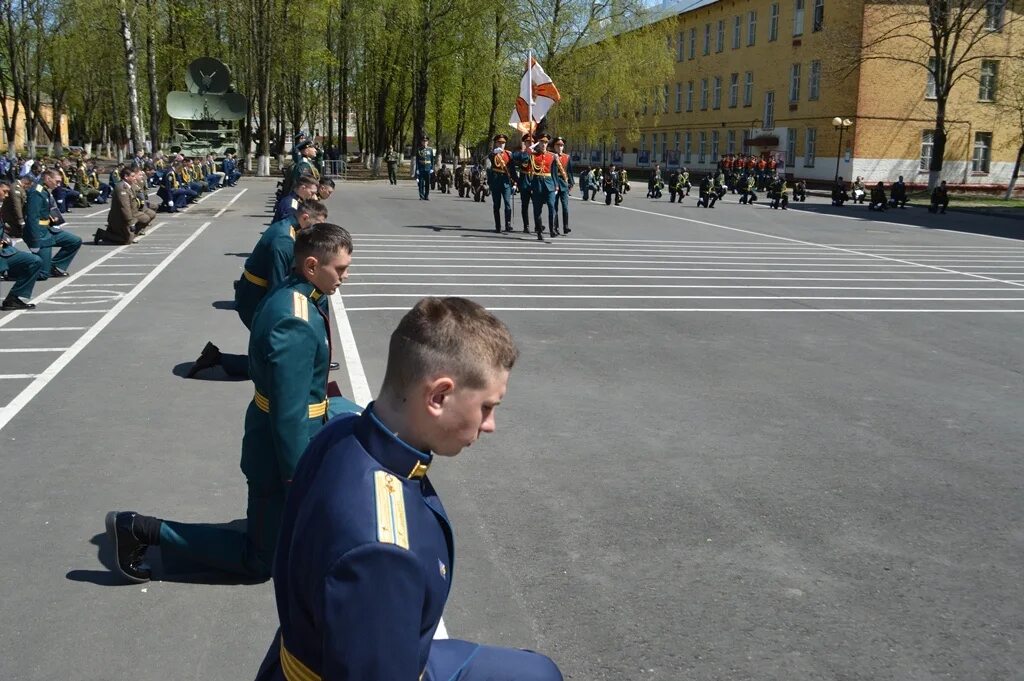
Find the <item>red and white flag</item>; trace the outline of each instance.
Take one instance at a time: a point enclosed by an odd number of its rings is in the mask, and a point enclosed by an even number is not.
[[[531,56],[528,60],[526,71],[522,77],[519,96],[516,101],[516,105],[508,124],[523,133],[532,132],[554,104],[560,101],[560,95],[555,85],[536,59]]]

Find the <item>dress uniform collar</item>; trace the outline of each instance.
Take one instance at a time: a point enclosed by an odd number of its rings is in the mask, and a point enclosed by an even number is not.
[[[366,451],[385,468],[397,476],[408,479],[419,479],[424,477],[432,460],[432,454],[420,451],[405,442],[387,428],[374,413],[372,402],[364,410],[353,431]]]
[[[323,297],[323,293],[316,289],[314,285],[304,278],[296,274],[292,274],[289,279],[288,285],[294,290],[301,293],[315,303],[316,303]]]

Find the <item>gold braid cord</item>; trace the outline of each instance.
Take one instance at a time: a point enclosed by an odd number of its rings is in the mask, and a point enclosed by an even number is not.
[[[564,181],[568,184],[569,180],[566,172],[560,160],[560,154],[556,153],[554,155],[554,160],[559,174]]]
[[[503,151],[493,154],[492,165],[496,172],[508,175],[508,169],[506,160],[505,160]]]

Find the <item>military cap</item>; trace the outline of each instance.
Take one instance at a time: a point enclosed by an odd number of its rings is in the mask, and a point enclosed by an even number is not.
[[[497,142],[498,141],[507,141],[507,138],[508,139],[506,135],[502,133],[498,133],[493,136],[493,141]]]
[[[556,144],[560,142],[564,144],[565,143],[565,139],[564,138],[560,136],[556,136],[552,142],[552,144]]]
[[[527,132],[522,135],[522,141],[526,142],[530,142],[534,141],[533,135],[529,132]]]
[[[550,141],[550,136],[546,133],[541,133],[536,139],[536,141]]]
[[[304,140],[297,145],[297,151],[301,151],[309,147],[313,146],[313,142],[309,140]]]

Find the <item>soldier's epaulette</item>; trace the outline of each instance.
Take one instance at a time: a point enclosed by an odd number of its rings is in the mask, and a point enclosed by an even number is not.
[[[308,322],[308,298],[300,292],[296,291],[293,291],[293,296],[294,316],[302,319]]]
[[[408,529],[405,510],[403,486],[400,480],[392,474],[382,470],[377,470],[374,475],[376,506],[377,538],[379,542],[397,545],[405,549],[409,549]]]
[[[42,193],[44,193],[45,189],[42,184],[37,184],[35,187],[35,191]]]

